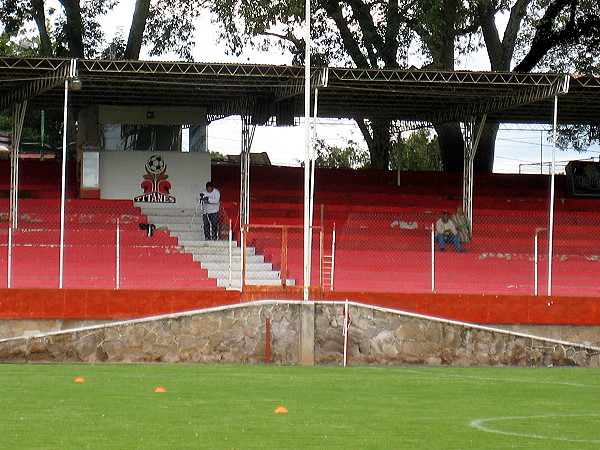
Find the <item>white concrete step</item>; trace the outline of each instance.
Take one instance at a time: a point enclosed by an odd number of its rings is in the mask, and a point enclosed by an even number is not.
[[[241,283],[241,269],[242,251],[234,241],[231,250],[232,257],[230,262],[230,255],[229,241],[225,240],[213,241],[205,241],[204,237],[202,216],[200,210],[190,209],[162,208],[142,207],[142,212],[148,217],[148,223],[153,223],[157,228],[169,230],[171,235],[178,238],[178,243],[186,252],[193,255],[193,260],[201,263],[202,267],[208,271],[208,277],[216,278],[218,286],[234,289],[240,289]],[[265,262],[263,255],[257,255],[254,247],[247,247],[246,252],[246,285],[267,285],[274,286],[281,285],[280,272],[272,270],[272,264]],[[286,283],[291,286],[295,284],[295,280],[289,279]],[[229,279],[231,275],[231,287]]]
[[[194,255],[229,255],[229,246],[219,246],[201,245],[205,242],[214,242],[212,241],[200,241],[193,243],[189,241],[183,241],[179,240],[179,245],[185,247],[186,251]],[[241,248],[233,246],[232,249],[232,255],[239,257],[241,257]],[[246,252],[246,256],[248,257],[256,254],[254,247],[247,247]]]
[[[197,214],[194,218],[193,213],[189,216],[180,215],[182,216],[171,216],[151,215],[147,216],[148,222],[156,224],[185,224],[196,223],[203,224],[201,214]],[[192,217],[194,219],[192,222]]]
[[[280,280],[280,273],[277,271],[260,271],[247,271],[246,276],[247,284],[257,284],[253,281],[260,280]],[[229,270],[208,270],[208,276],[212,278],[223,279],[229,279]],[[239,269],[236,271],[232,271],[232,278],[240,278]],[[252,283],[249,281],[252,280]]]
[[[241,290],[241,281],[239,277],[232,277],[231,283],[231,287],[229,287],[229,279],[217,279],[217,286],[222,287],[228,288],[234,290]],[[246,285],[255,285],[274,286],[281,285],[280,279],[275,280],[273,279],[269,279],[265,280],[254,280],[246,281]],[[292,279],[287,279],[287,286],[294,286],[296,281]]]
[[[152,222],[157,228],[164,227],[172,233],[170,234],[176,233],[193,231],[194,232],[199,233],[204,237],[204,226],[200,223],[193,223],[191,227],[189,223],[164,223]]]
[[[184,245],[192,247],[212,248],[217,249],[229,249],[229,243],[227,240],[207,241],[202,240],[197,240],[181,241],[181,245]],[[234,241],[232,246],[236,247],[236,243]]]
[[[150,207],[142,206],[142,213],[147,216],[158,217],[189,217],[190,220],[196,210],[188,208],[187,209],[167,208],[154,208]],[[197,216],[201,213],[200,209],[197,210]]]
[[[176,231],[170,230],[170,235],[177,237],[180,241],[185,240],[189,241],[190,240],[204,240],[204,235],[203,230],[188,230],[182,231]]]
[[[213,262],[224,263],[229,264],[229,253],[224,253],[212,254],[193,254],[193,260],[195,261],[211,263]],[[246,256],[246,261],[249,263],[260,263],[264,262],[264,256],[252,254]],[[234,254],[232,256],[232,263],[237,265],[241,264],[241,256],[238,251],[238,255]]]
[[[190,226],[189,222],[187,223],[182,223],[178,224],[172,223],[166,223],[153,221],[149,221],[149,223],[153,223],[158,229],[165,229],[169,230],[172,234],[175,232],[189,232],[191,231],[199,233],[203,236],[203,225],[200,223],[195,223]]]
[[[246,272],[248,273],[261,272],[259,273],[273,271],[272,264],[264,262],[248,262],[246,265]],[[211,262],[201,261],[201,267],[210,271],[229,271],[229,262]],[[231,270],[237,272],[241,271],[241,265],[239,261],[236,263],[232,263]]]

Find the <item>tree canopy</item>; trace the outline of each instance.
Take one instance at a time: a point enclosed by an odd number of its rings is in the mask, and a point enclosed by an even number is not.
[[[390,168],[396,170],[399,163],[401,170],[430,171],[437,171],[442,170],[442,165],[437,138],[432,138],[429,130],[421,129],[410,133],[405,137],[398,135],[397,139],[392,142],[392,151],[390,155]],[[317,139],[315,145],[316,167],[327,168],[354,169],[370,169],[371,165],[368,152],[364,150],[354,141],[348,141],[347,145],[343,148],[335,146],[328,146],[324,140]]]
[[[118,0],[58,0],[58,3],[45,0],[1,0],[0,5],[0,22],[4,27],[2,35],[4,39],[15,39],[19,40],[31,35],[31,27],[33,23],[37,32],[31,47],[38,56],[92,58],[111,56],[115,59],[139,59],[142,46],[147,45],[149,56],[158,56],[170,52],[185,60],[192,60],[193,36],[195,29],[194,21],[206,7],[208,0],[135,0],[129,31],[125,39],[122,31],[118,31],[110,42],[106,42],[106,36],[101,24],[102,17],[122,3]],[[60,5],[55,9],[54,4]]]
[[[321,0],[312,4],[312,33],[314,60],[323,64],[352,66],[362,68],[407,68],[412,66],[454,71],[458,62],[471,57],[478,50],[484,48],[492,71],[521,71],[542,70],[591,72],[599,67],[600,10],[597,0]],[[278,38],[276,44],[288,48],[300,63],[305,44],[302,37],[304,23],[303,2],[296,0],[214,0],[213,9],[223,24],[223,36],[235,51],[258,37],[265,46],[265,38]],[[391,146],[394,139],[391,120],[356,117],[356,121],[368,145],[372,168],[389,168]],[[442,158],[445,170],[462,171],[464,142],[459,123],[436,124]],[[476,171],[491,171],[498,124],[487,125],[481,138],[475,161]]]
[[[597,0],[318,0],[312,2],[312,63],[363,68],[424,68],[453,71],[481,50],[486,54],[490,69],[494,71],[542,71],[600,73],[600,10]],[[253,45],[265,50],[277,45],[292,53],[294,63],[302,64],[304,56],[304,0],[134,0],[127,2],[120,0],[0,0],[0,23],[4,26],[0,38],[0,52],[31,56],[127,59],[139,59],[143,45],[151,56],[174,53],[184,60],[191,60],[196,18],[210,10],[221,24],[221,36],[229,45],[232,52],[240,52],[244,46]],[[391,118],[354,117],[369,149],[370,166],[375,169],[388,169],[393,158],[393,143],[399,140]],[[459,123],[444,123],[435,125],[444,170],[462,171],[464,139]],[[483,132],[475,159],[475,171],[491,171],[498,124],[489,123]],[[123,4],[133,5],[129,31],[119,30],[108,41],[101,23],[108,12]],[[581,146],[598,138],[588,133],[587,140],[582,137],[586,129],[566,129],[563,138],[576,137]]]

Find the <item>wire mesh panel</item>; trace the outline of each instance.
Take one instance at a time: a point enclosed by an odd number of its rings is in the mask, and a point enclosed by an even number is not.
[[[192,252],[185,249],[169,228],[149,223],[145,215],[129,201],[70,200],[66,202],[63,231],[61,234],[61,206],[59,200],[33,200],[20,202],[17,228],[10,231],[12,246],[8,247],[9,237],[8,220],[2,220],[1,236],[0,267],[3,271],[0,277],[4,286],[46,288],[87,288],[174,289],[188,288],[197,289],[213,289],[217,287],[216,279],[210,277]],[[11,270],[10,285],[8,279],[9,255]],[[227,235],[229,226],[227,221],[223,226]],[[8,217],[8,211],[2,211],[2,218]]]
[[[568,214],[562,214],[555,218],[553,246],[552,273],[552,295],[585,295],[598,296],[600,292],[600,254],[597,243],[600,232],[600,217],[584,213],[572,212]]]
[[[60,230],[58,226],[54,226],[56,217],[60,217],[60,210],[58,202],[46,202],[42,204],[23,200],[20,205],[18,217],[18,228],[9,231],[11,244],[9,251],[11,270],[10,287],[33,288],[55,288],[59,287]]]
[[[547,233],[543,237],[538,231],[546,229],[548,222],[545,214],[514,214],[500,211],[499,213],[483,214],[474,213],[472,234],[468,240],[458,239],[465,253],[459,253],[453,244],[446,245],[446,251],[442,253],[437,241],[435,247],[435,292],[444,292],[490,294],[534,294],[534,252],[534,238],[537,230],[541,239],[538,244],[539,254],[538,263],[539,285],[547,281],[544,275],[547,271]]]
[[[65,246],[64,287],[112,288],[133,289],[149,289],[216,288],[216,280],[209,278],[206,270],[202,268],[200,262],[194,261],[194,255],[179,244],[179,239],[175,236],[177,232],[169,229],[169,224],[156,224],[151,221],[128,201],[116,202],[100,202],[96,205],[92,202],[72,202],[67,205],[67,224],[65,234]]]
[[[268,225],[246,225],[244,232],[245,246],[244,285],[263,285],[302,286],[304,281],[304,232],[302,226]],[[323,282],[322,277],[322,261],[324,238],[320,227],[312,227],[311,246],[311,286],[321,286]]]
[[[66,202],[62,253],[60,200],[24,199],[19,204],[18,227],[9,231],[7,203],[0,208],[0,285],[18,288],[58,288],[61,284],[61,255],[62,259],[62,286],[66,288],[181,289],[241,288],[242,275],[246,285],[302,285],[304,274],[304,234],[301,226],[252,225],[247,228],[244,273],[241,251],[236,244],[242,237],[234,235],[231,250],[228,242],[230,222],[223,211],[220,217],[219,241],[204,242],[202,227],[190,227],[193,211],[181,211],[181,223],[155,224],[129,201],[70,200]],[[331,288],[340,291],[349,290],[391,292],[440,292],[487,294],[597,295],[600,290],[600,254],[595,243],[600,232],[600,217],[575,211],[562,211],[560,204],[554,222],[551,286],[549,292],[549,223],[547,211],[543,209],[520,211],[482,209],[475,211],[471,236],[461,242],[464,253],[459,253],[452,243],[447,243],[442,253],[433,231],[439,213],[428,212],[384,213],[351,213],[343,223],[338,224],[335,249],[335,279]],[[320,227],[314,227],[312,235],[311,286],[326,286],[326,255],[331,252],[332,236],[322,234]]]
[[[412,291],[419,292],[431,290],[431,272],[430,233],[433,214],[429,213],[351,213],[337,237],[335,252],[335,290],[400,291]]]
[[[93,203],[68,202],[65,209],[65,224],[63,258],[63,288],[117,288],[117,252],[119,248],[117,244],[117,222],[122,227],[132,227],[136,219],[131,213],[131,209],[121,211],[122,207],[115,205],[107,206],[97,205]]]
[[[8,225],[3,214],[0,213],[0,287],[9,287],[9,232]]]
[[[472,233],[462,236],[457,233],[458,247],[452,238],[445,241],[443,253],[435,229],[439,214],[425,213],[352,213],[337,238],[335,290],[395,291],[400,292],[423,292],[493,294],[534,294],[536,284],[540,293],[547,293],[548,269],[548,218],[541,212],[534,214],[474,214]],[[559,258],[555,253],[553,261]],[[535,247],[537,234],[537,252]]]

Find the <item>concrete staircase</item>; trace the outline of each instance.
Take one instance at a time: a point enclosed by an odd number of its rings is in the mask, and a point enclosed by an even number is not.
[[[194,209],[156,208],[142,206],[142,211],[147,217],[148,223],[155,224],[157,230],[165,229],[169,231],[171,235],[178,238],[179,245],[183,247],[185,252],[193,255],[193,260],[201,263],[201,268],[208,270],[208,277],[217,279],[217,287],[241,290],[241,249],[236,241],[232,241],[230,254],[230,246],[228,240],[210,241],[204,241],[202,216],[198,213],[192,222]],[[281,285],[281,272],[273,269],[272,263],[265,262],[263,255],[257,254],[254,247],[246,247],[246,285]],[[295,285],[295,279],[286,280],[287,285]]]

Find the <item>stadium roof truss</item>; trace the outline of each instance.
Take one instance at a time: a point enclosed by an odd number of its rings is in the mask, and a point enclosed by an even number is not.
[[[76,110],[95,104],[140,106],[205,106],[212,120],[231,115],[250,115],[256,125],[266,123],[272,117],[286,119],[276,123],[289,125],[289,118],[304,116],[303,88],[304,84],[304,67],[146,61],[120,61],[14,58],[0,58],[0,110],[27,99],[29,108],[50,109],[63,107],[63,85],[66,78],[76,78],[82,81],[82,89],[69,95],[70,107]],[[411,123],[434,124],[452,121],[464,121],[487,113],[487,120],[505,123],[551,123],[553,115],[553,96],[561,94],[558,123],[600,125],[600,78],[559,74],[533,74],[404,70],[374,70],[334,68],[314,68],[312,85],[319,88],[318,116],[332,118],[384,118]]]

